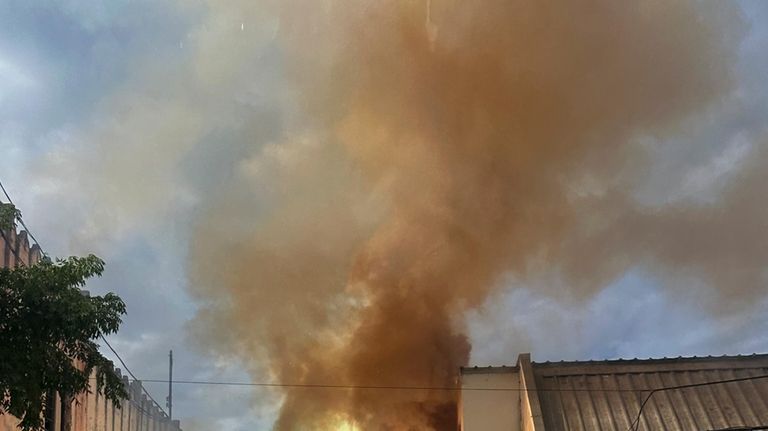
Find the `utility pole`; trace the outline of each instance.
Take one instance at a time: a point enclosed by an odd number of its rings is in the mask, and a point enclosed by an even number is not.
[[[174,351],[170,350],[169,355],[169,381],[167,403],[168,410],[169,420],[172,420],[173,416],[172,415],[172,410],[173,406],[172,399],[173,374],[173,352]]]

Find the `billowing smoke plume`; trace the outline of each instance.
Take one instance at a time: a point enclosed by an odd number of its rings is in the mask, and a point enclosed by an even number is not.
[[[259,375],[266,369],[280,382],[341,385],[441,387],[454,386],[458,367],[467,363],[471,347],[464,332],[463,312],[483,303],[508,272],[523,278],[542,268],[559,273],[575,294],[596,291],[632,265],[690,269],[714,285],[755,289],[765,278],[761,265],[768,257],[764,235],[755,237],[767,215],[755,188],[738,177],[716,204],[696,206],[686,202],[644,209],[631,194],[647,171],[646,138],[662,139],[684,132],[684,122],[728,94],[734,39],[726,37],[729,13],[719,5],[696,2],[645,1],[631,4],[613,1],[403,0],[346,2],[329,0],[292,2],[278,7],[282,18],[277,35],[296,94],[293,118],[304,127],[240,163],[227,192],[214,201],[199,225],[193,252],[193,283],[205,307],[200,319],[211,339],[242,356]],[[337,429],[347,423],[365,430],[443,430],[455,428],[455,392],[436,390],[306,389],[287,389],[277,428],[283,430]],[[722,229],[736,215],[744,223],[730,232]],[[745,177],[766,176],[756,169]]]

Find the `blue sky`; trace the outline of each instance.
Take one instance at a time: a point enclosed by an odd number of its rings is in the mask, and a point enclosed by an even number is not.
[[[138,377],[164,378],[168,349],[175,349],[176,377],[193,380],[249,380],[242,362],[191,335],[197,308],[196,296],[188,290],[188,262],[191,234],[211,195],[234,193],[225,187],[242,160],[287,134],[300,118],[295,93],[284,81],[275,17],[252,6],[220,10],[212,3],[163,0],[0,0],[0,178],[22,211],[28,225],[49,254],[61,256],[94,252],[108,261],[106,275],[89,287],[98,293],[114,290],[126,300],[129,311],[122,331],[111,339]],[[696,297],[665,289],[663,279],[639,266],[588,298],[572,299],[513,280],[468,317],[470,335],[474,343],[473,362],[482,366],[514,362],[516,353],[529,350],[537,360],[695,355],[768,351],[768,303],[757,300],[748,314],[713,314]],[[653,172],[636,197],[649,202],[689,192],[706,201],[717,190],[717,175],[728,175],[748,153],[739,148],[759,145],[768,114],[768,2],[756,0],[738,2],[749,25],[737,59],[738,97],[692,131],[687,138],[654,154]],[[187,430],[249,430],[269,427],[280,395],[237,388],[179,387],[175,392],[175,411]],[[164,399],[164,386],[149,386],[156,399]],[[243,192],[242,200],[263,191]],[[706,143],[693,147],[687,140]]]

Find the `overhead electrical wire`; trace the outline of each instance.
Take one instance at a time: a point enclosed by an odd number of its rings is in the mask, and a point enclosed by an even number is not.
[[[207,385],[251,387],[298,388],[337,389],[361,389],[384,390],[431,390],[454,391],[487,391],[510,392],[629,392],[637,393],[642,392],[651,392],[650,396],[656,392],[694,387],[768,378],[768,374],[735,379],[703,382],[694,384],[655,388],[615,389],[561,388],[539,388],[533,389],[519,388],[462,387],[440,386],[409,386],[387,385],[352,385],[330,384],[315,384],[272,382],[238,382],[216,381],[182,380],[172,380],[173,384]],[[141,381],[147,383],[169,383],[168,379],[146,379]]]
[[[261,387],[274,388],[300,388],[333,389],[376,390],[415,390],[424,391],[428,390],[437,391],[479,391],[502,392],[605,392],[609,391],[622,392],[641,392],[646,391],[641,389],[565,389],[561,388],[543,389],[510,388],[472,387],[430,386],[408,386],[386,385],[351,385],[329,384],[316,384],[268,382],[236,382],[214,381],[173,380],[172,383],[177,384],[200,385],[229,386]],[[149,379],[141,381],[147,383],[170,383],[167,379]]]
[[[5,233],[1,228],[0,231],[0,236],[3,240],[6,245],[11,251],[14,255],[16,258],[16,263],[22,265],[20,266],[25,266],[24,262],[21,258],[17,249],[11,245],[10,240],[6,237]]]
[[[708,431],[751,431],[764,430],[768,430],[768,425],[762,425],[758,426],[739,426],[724,428],[714,429]]]
[[[636,417],[632,422],[627,431],[637,431],[643,411],[645,407],[655,393],[673,390],[678,390],[697,387],[731,383],[755,380],[768,378],[768,374],[760,375],[745,377],[714,381],[688,384],[673,386],[657,388],[650,391],[641,404]]]
[[[123,367],[126,372],[136,381],[143,382],[136,377],[130,369],[122,358],[107,340],[103,334],[99,333],[99,335],[103,341],[116,357]],[[151,395],[142,384],[141,388],[151,401],[155,403],[160,410],[167,416],[168,415],[162,407]]]
[[[0,228],[0,236],[8,248],[14,255],[16,258],[16,265],[26,266],[24,262],[21,258],[17,249],[13,247],[10,241],[6,236],[4,231]],[[14,205],[9,195],[6,190],[1,181],[0,182],[0,188],[8,201],[12,205]],[[14,219],[20,221],[22,225],[26,228],[23,224],[21,217],[14,217]],[[32,237],[31,233],[27,230],[28,234]],[[32,239],[37,243],[37,240]]]
[[[30,230],[26,225],[21,216],[17,217],[19,222],[36,245],[37,244],[40,249],[42,254],[45,255],[43,251],[42,247],[39,242],[35,237]],[[13,201],[0,180],[0,188],[10,204],[15,205]]]

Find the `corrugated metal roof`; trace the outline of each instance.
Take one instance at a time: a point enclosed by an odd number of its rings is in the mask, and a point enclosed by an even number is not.
[[[646,395],[653,389],[763,375],[768,375],[768,355],[718,357],[542,363],[533,363],[533,369],[546,431],[574,430],[627,431],[635,418]],[[656,392],[643,410],[638,430],[649,430],[683,431],[720,429],[732,427],[768,425],[768,378]]]

